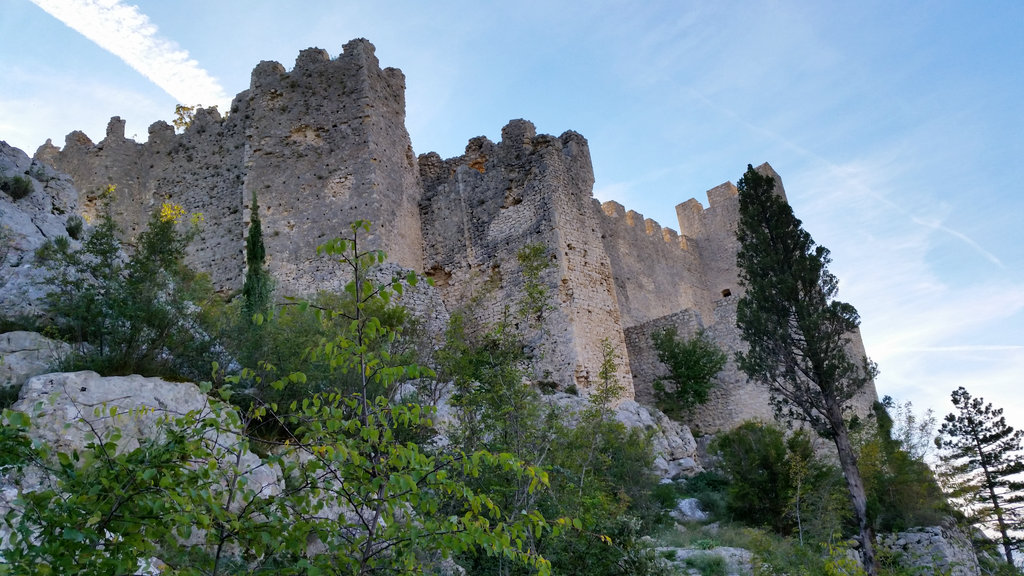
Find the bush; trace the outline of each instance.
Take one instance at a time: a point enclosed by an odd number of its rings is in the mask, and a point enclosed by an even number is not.
[[[84,224],[82,218],[77,215],[71,215],[66,222],[66,230],[70,238],[77,240],[81,240]]]
[[[685,563],[688,567],[695,569],[703,576],[726,576],[728,572],[725,560],[720,556],[712,554],[699,554],[686,558]]]
[[[683,493],[686,497],[696,498],[701,503],[701,508],[713,518],[723,518],[727,516],[726,494],[729,483],[728,477],[714,470],[707,470],[687,479],[682,489]]]
[[[8,408],[18,400],[20,391],[20,387],[10,386],[0,386],[0,410]]]
[[[15,200],[19,200],[29,195],[33,190],[33,186],[31,180],[20,176],[13,176],[0,179],[0,190],[6,193]]]
[[[167,217],[167,212],[154,214],[147,229],[139,236],[137,249],[126,260],[108,202],[98,223],[78,249],[73,249],[67,237],[58,237],[45,243],[35,255],[51,271],[45,282],[56,288],[47,295],[56,330],[66,341],[90,343],[90,351],[70,357],[63,368],[70,370],[91,369],[105,375],[141,374],[176,379],[200,380],[209,375],[211,343],[197,324],[198,303],[212,296],[212,288],[205,277],[195,274],[184,265],[184,256],[191,234],[179,229],[179,219]]]
[[[811,445],[809,432],[796,430],[788,439],[779,427],[757,422],[747,422],[731,431],[720,434],[712,443],[710,450],[720,458],[722,468],[729,480],[725,498],[727,511],[732,518],[756,526],[766,526],[780,534],[798,533],[801,541],[820,542],[832,541],[846,529],[850,508],[842,475],[837,468],[818,459]]]
[[[703,331],[688,339],[679,339],[675,326],[653,333],[652,339],[659,360],[669,368],[668,383],[659,380],[654,383],[655,394],[658,407],[670,416],[677,417],[683,416],[692,408],[707,402],[709,392],[713,385],[712,378],[721,371],[727,360],[727,356]]]

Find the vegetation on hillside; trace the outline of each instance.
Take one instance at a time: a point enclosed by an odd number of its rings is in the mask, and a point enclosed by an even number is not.
[[[606,341],[599,376],[586,399],[542,396],[533,362],[544,354],[544,318],[554,306],[544,278],[552,260],[542,244],[526,245],[517,256],[525,287],[494,324],[478,323],[473,301],[453,312],[441,346],[424,356],[420,328],[399,302],[422,281],[414,274],[382,278],[370,272],[385,261],[384,253],[363,246],[371,224],[356,221],[345,236],[320,246],[320,255],[337,261],[351,280],[342,292],[294,299],[276,293],[267,271],[258,203],[254,196],[243,289],[233,299],[216,296],[205,278],[184,266],[185,249],[201,222],[174,204],[164,204],[133,244],[125,243],[107,205],[96,222],[80,229],[81,243],[64,238],[46,243],[37,256],[50,267],[50,332],[79,345],[63,367],[199,381],[214,398],[209,411],[168,420],[166,434],[127,452],[117,452],[118,431],[102,433],[79,454],[61,455],[27,439],[28,415],[5,411],[0,429],[0,470],[39,466],[55,478],[52,487],[19,496],[25,513],[4,515],[12,536],[0,574],[128,574],[139,570],[139,559],[160,558],[167,574],[373,574],[440,573],[450,560],[475,575],[563,574],[640,575],[666,573],[671,567],[656,546],[743,547],[755,552],[755,574],[858,574],[846,553],[856,535],[938,523],[953,513],[925,460],[932,423],[885,399],[868,417],[835,424],[826,412],[805,413],[813,428],[793,431],[754,421],[720,434],[710,443],[706,472],[685,481],[660,484],[650,471],[654,459],[649,431],[625,428],[611,411],[623,388],[615,378],[622,360]],[[664,331],[653,344],[671,374],[659,398],[679,418],[704,400],[726,357],[702,335],[688,341]],[[771,286],[822,302],[835,292],[826,257],[792,219],[792,266],[820,274],[798,286]],[[984,494],[975,465],[992,456],[969,455],[963,422],[951,414],[942,433],[968,489],[953,496]],[[1007,453],[996,506],[977,507],[978,516],[1002,510],[1011,537],[1018,528],[1019,463]],[[864,491],[862,519],[849,501],[848,460],[839,467],[811,430],[832,440],[844,433]],[[278,495],[260,493],[236,458],[249,449],[283,472],[284,488]],[[744,320],[795,346],[813,332],[794,332],[771,319],[779,306],[746,300]],[[981,435],[995,446],[1009,446],[1021,436],[964,394],[964,406],[988,427]],[[682,497],[696,497],[718,527],[679,526],[666,515]],[[856,321],[844,305],[832,302],[819,317],[841,316],[827,334],[841,338]],[[768,352],[753,347],[741,361],[773,378]],[[879,574],[917,574],[883,551],[877,560]],[[807,400],[825,411],[854,390],[856,382],[843,382],[836,398]],[[709,557],[688,562],[703,574],[721,573],[724,563]],[[770,193],[770,186],[752,177],[740,186]],[[830,358],[824,364],[838,374],[852,361]],[[433,405],[449,406],[447,423],[436,422]],[[749,295],[758,296],[753,276],[745,276]]]

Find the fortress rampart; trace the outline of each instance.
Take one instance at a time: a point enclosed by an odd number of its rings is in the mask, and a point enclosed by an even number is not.
[[[432,327],[458,309],[483,325],[497,323],[518,306],[525,280],[517,254],[527,244],[543,244],[550,264],[540,278],[550,294],[552,309],[516,325],[532,350],[535,378],[585,390],[597,380],[605,341],[618,358],[618,378],[631,396],[651,402],[651,383],[665,372],[649,342],[652,331],[674,324],[684,337],[704,328],[730,353],[742,347],[735,324],[735,302],[741,293],[736,266],[737,189],[729,182],[708,190],[708,207],[693,199],[677,205],[678,232],[613,202],[600,203],[592,197],[594,178],[587,139],[571,130],[557,137],[537,133],[532,123],[515,119],[503,128],[499,143],[480,137],[469,140],[463,155],[445,160],[433,152],[415,157],[405,126],[404,75],[395,68],[381,69],[368,40],[352,40],[335,59],[319,48],[301,51],[291,72],[276,62],[262,62],[253,70],[249,89],[237,95],[226,118],[212,110],[200,110],[182,135],[162,121],[154,124],[144,145],[124,137],[124,121],[112,118],[105,138],[96,145],[80,131],[69,134],[62,150],[47,142],[35,156],[72,175],[86,211],[96,211],[99,190],[116,183],[115,211],[132,238],[162,201],[171,201],[205,215],[207,223],[189,255],[191,264],[209,273],[218,289],[237,291],[244,276],[244,243],[252,194],[259,196],[269,267],[283,295],[339,289],[346,279],[340,269],[314,252],[318,243],[347,232],[349,222],[362,218],[375,224],[366,247],[385,249],[394,263],[432,277],[437,293],[419,298],[426,304]],[[746,380],[730,363],[695,423],[706,432],[730,427],[749,417],[770,418],[767,390]],[[781,179],[766,163],[757,170],[774,176],[783,195]]]

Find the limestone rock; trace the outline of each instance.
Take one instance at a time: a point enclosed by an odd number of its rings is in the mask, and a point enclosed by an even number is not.
[[[42,299],[47,291],[43,284],[46,274],[36,263],[34,253],[46,240],[68,235],[67,224],[69,218],[78,214],[78,195],[69,176],[58,172],[44,163],[30,159],[24,152],[0,140],[0,176],[19,176],[31,180],[34,190],[27,196],[16,201],[6,194],[0,193],[0,296],[0,313],[9,316],[31,315],[36,316],[43,314]]]
[[[615,418],[630,427],[654,430],[653,442],[656,458],[654,466],[658,474],[664,478],[690,477],[704,470],[696,459],[697,445],[688,427],[672,420],[659,410],[644,406],[632,400],[625,400],[616,407]]]
[[[662,478],[675,478],[692,476],[704,470],[696,459],[696,443],[688,427],[674,421],[657,409],[644,406],[632,400],[624,400],[614,407],[614,418],[628,427],[641,429],[653,432],[652,441],[655,458],[654,469],[657,475]],[[546,401],[559,405],[571,415],[580,412],[588,406],[586,397],[559,393],[544,397]]]
[[[701,556],[719,556],[725,561],[728,576],[748,576],[753,574],[752,564],[753,553],[747,549],[728,547],[718,547],[705,550],[700,549],[665,547],[660,547],[656,549],[660,556],[670,558],[669,563],[677,567],[685,566],[686,559]]]
[[[704,521],[708,519],[708,514],[701,509],[699,500],[695,498],[687,498],[679,501],[674,509],[670,512],[670,516],[676,520],[682,522]]]
[[[969,538],[954,525],[950,523],[945,525],[916,528],[903,532],[879,535],[879,545],[899,554],[902,558],[902,565],[916,567],[929,566],[934,568],[936,573],[950,574],[952,576],[979,576],[981,572],[977,558]]]
[[[122,432],[117,448],[127,451],[137,448],[143,439],[157,438],[166,421],[191,412],[208,415],[211,409],[210,399],[195,384],[169,382],[161,379],[138,376],[104,377],[90,371],[71,373],[53,373],[33,377],[23,386],[20,399],[11,408],[32,416],[30,436],[48,443],[54,450],[67,453],[83,450],[88,443],[90,434],[102,436],[115,427]],[[232,430],[210,431],[207,438],[223,450],[226,458],[243,470],[248,478],[248,485],[259,493],[269,495],[279,493],[282,486],[280,470],[265,464],[253,453],[247,450],[237,451],[238,437]],[[110,417],[110,409],[117,407],[117,416]]]
[[[48,372],[55,362],[71,353],[71,347],[66,343],[47,338],[37,333],[24,331],[15,331],[0,335],[0,387],[20,387],[31,377]]]

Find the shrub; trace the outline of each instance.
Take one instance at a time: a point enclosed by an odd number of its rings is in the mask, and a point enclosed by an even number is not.
[[[692,408],[707,402],[709,392],[713,385],[712,379],[725,365],[728,356],[702,331],[690,339],[679,339],[675,326],[653,333],[652,338],[659,360],[668,367],[669,375],[666,382],[659,380],[654,383],[655,394],[658,407],[671,416],[678,417],[684,415]]]
[[[0,410],[8,408],[18,400],[20,391],[20,387],[0,385]]]
[[[71,215],[66,222],[66,229],[69,237],[76,240],[80,240],[82,235],[84,224],[82,218],[77,215]]]
[[[35,255],[50,271],[45,282],[56,288],[47,295],[56,330],[68,341],[89,343],[90,351],[69,358],[64,369],[91,369],[106,375],[139,374],[176,379],[200,380],[209,374],[211,344],[197,324],[198,303],[212,296],[212,288],[205,277],[195,274],[184,265],[184,252],[192,234],[179,229],[177,219],[154,214],[147,229],[139,236],[137,249],[126,260],[108,202],[98,223],[78,249],[73,249],[67,237],[59,237],[45,243]]]
[[[720,556],[712,554],[699,554],[685,558],[685,564],[689,567],[697,570],[703,576],[727,576],[727,566],[725,560]]]
[[[33,190],[33,185],[30,179],[19,176],[13,176],[0,179],[0,190],[6,193],[15,200],[19,200],[29,195]]]
[[[698,499],[701,504],[701,508],[713,518],[724,518],[727,513],[726,495],[729,482],[728,477],[716,471],[710,470],[700,473],[686,480],[683,491],[686,496]]]

